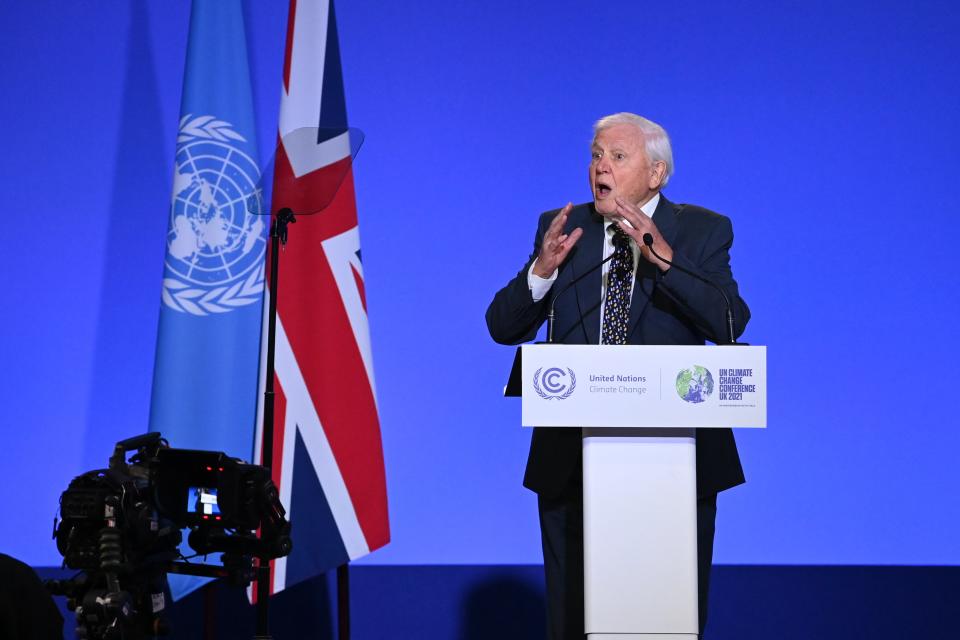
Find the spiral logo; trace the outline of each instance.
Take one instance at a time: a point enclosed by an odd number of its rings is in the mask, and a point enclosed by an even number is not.
[[[568,398],[573,392],[576,387],[576,376],[572,369],[568,368],[566,370],[556,367],[546,369],[540,368],[535,372],[533,379],[534,389],[540,397],[548,400],[557,399],[562,400]]]

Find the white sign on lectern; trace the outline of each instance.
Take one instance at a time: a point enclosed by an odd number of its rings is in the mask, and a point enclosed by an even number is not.
[[[584,554],[585,633],[592,640],[695,640],[698,633],[697,588],[696,457],[695,428],[766,427],[766,348],[761,346],[709,346],[523,345],[522,350],[522,422],[523,426],[583,428]]]
[[[766,427],[766,346],[716,347],[712,346],[569,345],[541,344],[522,346],[522,425],[530,426],[581,427],[585,426],[698,428],[725,427]]]

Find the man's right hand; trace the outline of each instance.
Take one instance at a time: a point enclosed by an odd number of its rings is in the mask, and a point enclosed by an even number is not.
[[[584,229],[578,228],[566,235],[563,231],[569,214],[573,207],[572,203],[568,203],[556,216],[548,228],[544,236],[539,254],[533,268],[533,273],[539,277],[546,279],[550,278],[566,258],[570,251],[582,235]]]

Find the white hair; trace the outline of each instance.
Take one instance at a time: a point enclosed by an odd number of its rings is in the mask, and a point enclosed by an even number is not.
[[[639,115],[627,112],[622,112],[603,117],[593,125],[594,139],[603,130],[619,124],[628,124],[637,128],[642,135],[645,153],[651,163],[664,162],[666,171],[659,187],[665,187],[674,172],[674,165],[670,140],[668,135],[662,126]]]

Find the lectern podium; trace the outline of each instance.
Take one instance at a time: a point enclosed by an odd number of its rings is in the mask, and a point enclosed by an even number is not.
[[[695,640],[698,634],[695,428],[766,427],[766,348],[753,346],[538,345],[523,345],[521,355],[522,424],[526,426],[582,428],[583,438],[584,567],[584,618],[586,635],[592,640]]]

